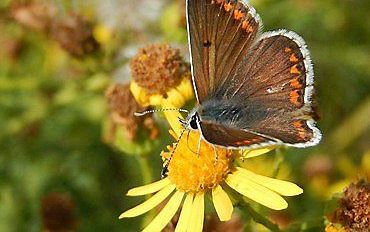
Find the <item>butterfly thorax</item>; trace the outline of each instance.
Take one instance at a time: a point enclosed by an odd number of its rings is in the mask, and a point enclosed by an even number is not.
[[[197,109],[198,116],[200,121],[207,121],[234,128],[248,129],[254,125],[255,125],[256,121],[261,120],[267,117],[267,115],[272,115],[275,113],[271,109],[264,107],[263,104],[258,104],[250,102],[246,99],[237,99],[233,100],[214,100],[206,101],[200,106]]]

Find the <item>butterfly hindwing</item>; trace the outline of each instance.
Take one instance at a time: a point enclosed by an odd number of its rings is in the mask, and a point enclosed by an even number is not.
[[[210,143],[229,148],[249,147],[253,147],[254,144],[258,144],[264,146],[268,146],[276,144],[276,140],[251,132],[234,128],[227,127],[220,124],[213,123],[211,122],[204,121],[200,122],[201,131],[203,131],[202,135]]]
[[[201,103],[212,94],[217,91],[218,86],[222,86],[227,77],[234,76],[239,63],[241,63],[251,46],[261,26],[260,19],[254,8],[248,5],[245,0],[187,0],[187,15],[189,39],[189,44],[191,56],[193,80],[198,102]]]

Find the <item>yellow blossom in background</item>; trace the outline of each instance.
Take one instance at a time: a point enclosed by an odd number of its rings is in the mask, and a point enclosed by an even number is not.
[[[331,223],[329,224],[325,227],[325,232],[346,232],[346,229],[342,228],[344,227],[334,225],[334,224]]]
[[[148,108],[140,106],[131,93],[129,84],[119,84],[117,83],[112,85],[107,89],[106,94],[107,103],[109,108],[109,116],[106,118],[103,129],[103,138],[105,142],[112,145],[125,153],[125,154],[140,155],[150,154],[152,150],[157,146],[158,140],[159,130],[156,125],[153,115],[146,115],[142,117],[136,117],[133,113],[148,110]]]
[[[359,178],[363,178],[369,180],[370,178],[370,152],[366,152],[362,157],[360,164],[356,164],[351,160],[349,155],[342,155],[338,157],[335,161],[335,163],[337,170],[341,175],[345,177],[334,182],[330,182],[327,175],[316,177],[310,179],[310,188],[317,194],[329,200],[335,193],[342,192],[350,183],[359,179]]]
[[[141,87],[133,80],[130,87],[133,94],[138,103],[144,106],[152,106],[161,107],[166,104],[170,104],[176,108],[180,108],[188,101],[194,98],[193,88],[192,85],[191,80],[189,76],[185,76],[180,83],[180,84],[175,87],[171,88],[164,94],[150,94],[146,89]]]
[[[109,28],[106,26],[102,24],[97,24],[93,29],[93,35],[97,42],[98,42],[101,44],[107,44],[112,40],[113,36],[113,31]]]
[[[130,66],[132,75],[131,90],[136,100],[143,106],[152,106],[161,107],[164,102],[169,103],[175,107],[178,108],[182,107],[187,101],[194,98],[193,89],[191,81],[191,74],[189,65],[182,58],[178,49],[174,49],[165,44],[153,44],[139,50],[138,54],[131,60]]]

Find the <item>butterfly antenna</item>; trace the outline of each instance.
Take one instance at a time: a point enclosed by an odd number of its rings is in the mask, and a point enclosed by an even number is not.
[[[181,133],[176,143],[175,144],[170,156],[162,170],[161,175],[162,178],[165,178],[167,175],[169,165],[172,159],[176,149],[177,149],[179,143],[182,137],[186,130],[184,129]]]
[[[189,111],[184,109],[173,108],[169,108],[167,109],[159,109],[149,110],[141,112],[135,112],[134,115],[139,117],[144,116],[151,113],[161,112],[172,111],[184,112],[188,114],[189,114]]]

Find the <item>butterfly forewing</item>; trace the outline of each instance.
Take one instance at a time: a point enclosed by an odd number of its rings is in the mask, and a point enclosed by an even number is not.
[[[192,62],[193,79],[199,103],[203,102],[206,98],[218,92],[218,87],[222,86],[227,77],[234,76],[236,69],[245,56],[252,45],[261,25],[259,18],[254,9],[248,5],[244,0],[240,1],[232,0],[228,1],[224,0],[187,0],[187,13],[189,40]]]

